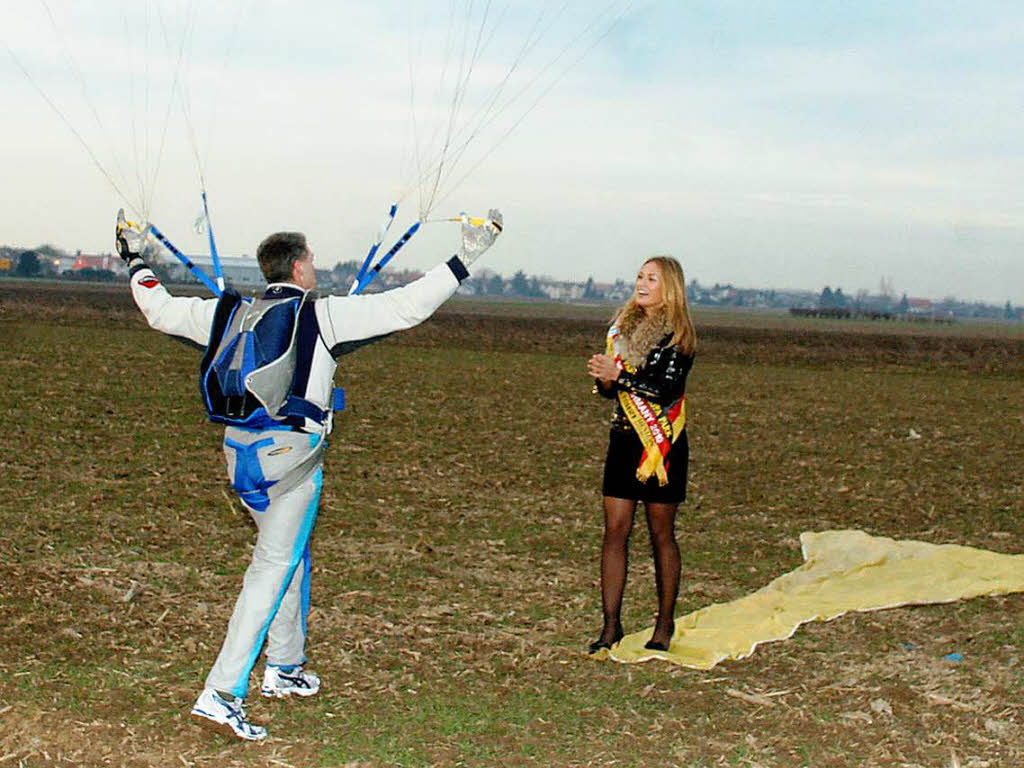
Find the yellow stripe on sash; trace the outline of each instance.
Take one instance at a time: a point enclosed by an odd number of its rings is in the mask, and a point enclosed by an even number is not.
[[[660,486],[668,484],[667,470],[661,448],[665,447],[664,453],[668,454],[668,449],[685,427],[686,419],[685,398],[681,404],[679,412],[674,419],[670,421],[663,407],[638,395],[620,389],[618,399],[624,413],[643,444],[645,451],[636,473],[637,480],[645,483],[652,475],[656,475]],[[607,351],[623,369],[632,374],[637,369],[624,361],[616,349],[616,342],[619,336],[617,327],[612,326],[607,336]],[[640,409],[645,408],[653,417],[654,424],[649,423]],[[667,439],[669,446],[663,446]]]

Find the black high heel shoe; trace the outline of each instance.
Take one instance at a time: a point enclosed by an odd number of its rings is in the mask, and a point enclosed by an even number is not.
[[[671,643],[671,639],[674,635],[675,627],[674,622],[671,627],[671,631],[669,633],[669,641],[664,643],[655,641],[653,639],[644,644],[644,648],[646,649],[658,651],[667,652]]]
[[[590,644],[588,651],[588,655],[594,655],[604,649],[609,649],[624,637],[624,633],[620,630],[610,642],[600,639]]]

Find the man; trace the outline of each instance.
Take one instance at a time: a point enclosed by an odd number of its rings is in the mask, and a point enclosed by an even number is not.
[[[224,443],[229,479],[258,527],[257,541],[222,647],[191,713],[204,724],[226,729],[243,740],[265,739],[266,729],[249,721],[244,708],[251,673],[265,644],[267,660],[260,691],[265,697],[312,696],[320,689],[319,677],[303,669],[309,594],[310,559],[309,544],[322,485],[323,455],[338,401],[332,384],[338,357],[378,338],[420,324],[454,293],[471,265],[494,241],[502,228],[501,213],[493,209],[485,220],[463,218],[461,252],[405,287],[371,295],[317,297],[313,255],[301,233],[283,232],[270,235],[260,245],[256,256],[268,286],[261,300],[248,301],[229,291],[220,299],[171,296],[141,257],[144,235],[119,212],[116,233],[118,252],[128,265],[132,295],[151,327],[206,349],[200,369],[200,388],[211,420],[226,424]]]

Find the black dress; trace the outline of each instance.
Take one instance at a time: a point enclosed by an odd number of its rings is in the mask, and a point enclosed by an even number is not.
[[[656,475],[652,475],[646,482],[640,482],[636,476],[644,445],[622,410],[621,405],[617,405],[612,421],[602,487],[603,496],[655,503],[678,504],[685,500],[689,452],[685,428],[673,443],[666,458],[668,483],[660,486]],[[685,394],[686,379],[693,363],[693,356],[684,354],[675,346],[669,346],[670,333],[648,355],[643,365],[632,375],[623,370],[610,391],[598,385],[598,392],[608,398],[617,398],[619,390],[630,391],[666,408]]]

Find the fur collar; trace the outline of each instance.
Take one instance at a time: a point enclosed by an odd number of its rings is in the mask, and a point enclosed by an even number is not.
[[[643,366],[648,356],[667,335],[671,334],[673,330],[663,309],[660,309],[652,313],[636,312],[621,318],[618,324],[620,333],[620,350],[624,361],[637,368]]]

